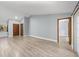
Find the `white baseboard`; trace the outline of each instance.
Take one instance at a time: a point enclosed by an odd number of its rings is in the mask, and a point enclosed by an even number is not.
[[[50,38],[41,37],[32,35],[28,35],[35,38],[37,38],[47,40],[55,42],[57,42],[57,40],[49,39]]]

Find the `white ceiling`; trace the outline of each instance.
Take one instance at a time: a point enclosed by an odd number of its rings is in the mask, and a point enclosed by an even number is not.
[[[77,3],[77,1],[33,1],[35,2],[31,1],[13,1],[15,2],[9,1],[11,2],[7,1],[8,2],[4,1],[6,2],[0,2],[0,7],[3,7],[14,12],[21,13],[19,14],[26,15],[37,15],[50,14],[55,14],[68,13],[72,13],[73,10]]]

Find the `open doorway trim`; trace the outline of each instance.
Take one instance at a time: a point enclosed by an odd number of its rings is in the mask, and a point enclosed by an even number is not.
[[[59,39],[59,21],[61,20],[68,19],[69,20],[68,25],[68,31],[69,43],[71,46],[72,42],[72,26],[71,22],[72,24],[71,17],[65,17],[67,18],[63,18],[57,19],[57,41],[58,47],[60,42]]]

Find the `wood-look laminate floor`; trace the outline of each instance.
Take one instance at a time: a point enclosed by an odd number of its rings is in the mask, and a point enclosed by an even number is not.
[[[49,41],[35,38],[31,37],[16,37],[12,38],[0,38],[0,56],[3,57],[74,57],[77,55],[75,54],[71,51],[68,50],[64,48],[60,48],[56,46],[58,45],[54,42]]]

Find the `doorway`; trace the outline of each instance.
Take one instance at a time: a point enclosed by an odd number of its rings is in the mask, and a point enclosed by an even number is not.
[[[71,48],[71,44],[72,36],[71,37],[72,33],[71,30],[72,32],[71,27],[71,17],[68,17],[66,18],[57,19],[57,42],[59,47]]]
[[[13,24],[13,36],[23,36],[23,24]]]

